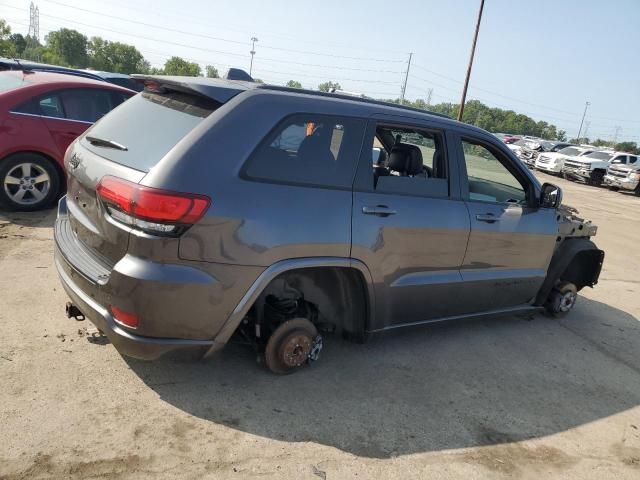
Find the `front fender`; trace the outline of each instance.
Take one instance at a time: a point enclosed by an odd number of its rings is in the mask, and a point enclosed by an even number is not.
[[[593,286],[597,284],[602,267],[605,253],[601,250],[590,240],[586,238],[568,238],[563,240],[553,255],[547,271],[547,275],[536,297],[534,305],[543,305],[557,281],[562,279],[575,284],[579,290],[586,286]]]

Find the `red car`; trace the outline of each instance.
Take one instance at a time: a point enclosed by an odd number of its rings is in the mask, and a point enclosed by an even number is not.
[[[40,209],[53,203],[64,190],[64,178],[63,159],[65,151],[72,141],[104,115],[136,93],[109,83],[59,73],[20,71],[1,71],[0,76],[0,204],[8,209],[27,211]]]

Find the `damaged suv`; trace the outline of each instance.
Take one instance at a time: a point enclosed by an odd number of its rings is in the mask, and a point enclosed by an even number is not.
[[[253,343],[272,372],[289,373],[318,358],[324,336],[330,333],[361,342],[376,332],[439,321],[543,309],[560,316],[572,310],[579,290],[597,283],[604,255],[591,240],[597,228],[562,208],[560,188],[539,182],[505,145],[488,132],[431,113],[359,97],[219,79],[146,76],[145,90],[106,116],[68,148],[65,161],[68,177],[67,196],[60,200],[55,228],[55,265],[71,302],[66,306],[69,317],[85,316],[107,335],[122,354],[149,360],[178,349],[200,349],[205,358],[219,350],[234,336]]]

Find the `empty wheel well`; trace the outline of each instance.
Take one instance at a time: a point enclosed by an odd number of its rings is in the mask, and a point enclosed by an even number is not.
[[[305,302],[309,302],[313,320],[321,330],[335,331],[353,340],[362,341],[367,325],[369,311],[366,285],[361,273],[355,269],[346,267],[313,267],[291,270],[283,273],[271,281],[259,297],[252,309],[254,315],[263,316],[267,326],[270,305],[265,305],[275,299],[289,299],[301,296]]]
[[[594,248],[589,250],[583,250],[576,253],[566,268],[560,276],[560,281],[564,281],[574,283],[579,290],[587,286],[592,286],[596,284],[601,270],[603,258],[603,252]]]

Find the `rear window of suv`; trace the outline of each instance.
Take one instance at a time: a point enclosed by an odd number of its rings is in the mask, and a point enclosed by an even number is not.
[[[155,165],[182,139],[209,115],[221,105],[217,102],[201,97],[176,92],[160,93],[143,92],[131,98],[98,122],[90,131],[90,136],[116,142],[126,147],[126,151],[95,146],[85,141],[83,145],[95,153],[115,162],[146,173]]]

